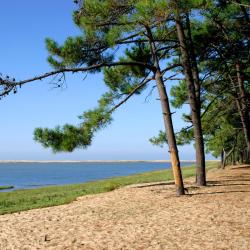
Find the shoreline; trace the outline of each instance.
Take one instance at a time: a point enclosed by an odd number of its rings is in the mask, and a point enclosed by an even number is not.
[[[25,189],[13,190],[5,192],[0,192],[0,215],[3,214],[23,211],[38,208],[56,206],[70,203],[76,200],[78,197],[103,193],[115,190],[129,185],[162,182],[173,181],[173,176],[171,168],[168,169],[151,171],[123,176],[118,176],[79,183],[77,184],[67,184],[38,187],[31,189]],[[186,166],[182,168],[183,177],[184,179],[195,176],[195,166]],[[207,170],[217,168],[218,164],[215,162],[213,163],[208,163]]]
[[[99,190],[93,187],[79,186],[75,191],[68,188],[54,189],[47,189],[34,192],[18,192],[2,197],[2,202],[5,206],[2,211],[5,215],[0,216],[1,233],[0,238],[0,249],[81,249],[85,250],[94,249],[184,249],[188,250],[197,249],[222,249],[227,250],[231,249],[244,250],[249,249],[250,239],[249,233],[250,228],[249,211],[250,198],[249,194],[250,188],[247,184],[250,180],[250,165],[229,167],[224,170],[218,169],[208,172],[209,187],[198,187],[194,186],[195,177],[185,179],[185,185],[189,193],[181,197],[175,197],[175,188],[173,182],[166,177],[166,172],[161,173],[165,180],[160,182],[146,184],[144,183],[125,187],[125,183],[120,180],[115,182],[99,182]],[[40,206],[48,208],[39,208],[37,202],[41,201]],[[18,212],[14,214],[6,214],[10,212]],[[83,190],[88,191],[83,196]],[[75,192],[71,196],[69,192]],[[42,204],[44,200],[48,204]],[[52,199],[56,202],[51,203]]]
[[[171,163],[171,160],[0,160],[0,164],[5,163],[137,163],[141,162],[152,163]],[[181,162],[186,162],[195,163],[195,160],[181,160]],[[219,162],[219,160],[206,160],[206,162]]]

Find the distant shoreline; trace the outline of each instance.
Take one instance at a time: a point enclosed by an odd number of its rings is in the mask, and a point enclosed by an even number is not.
[[[172,162],[169,160],[78,160],[80,161],[74,160],[54,160],[56,161],[50,160],[39,161],[33,160],[0,160],[0,164],[3,163],[129,163],[144,162],[161,163],[161,162],[164,163],[164,162],[168,163]],[[181,160],[181,162],[194,162],[195,164],[195,160]],[[207,162],[210,162],[217,161],[219,160],[207,160]]]

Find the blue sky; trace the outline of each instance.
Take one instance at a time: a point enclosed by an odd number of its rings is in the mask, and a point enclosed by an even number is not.
[[[87,160],[102,159],[106,160],[131,159],[169,159],[167,147],[161,148],[150,145],[148,139],[158,133],[159,129],[163,129],[163,123],[161,114],[160,103],[156,100],[158,96],[156,91],[151,95],[147,102],[144,101],[149,92],[150,88],[141,96],[133,98],[114,114],[114,121],[109,127],[97,133],[91,146],[86,150],[77,150],[72,153],[63,153],[55,154],[49,149],[45,149],[39,144],[33,141],[33,132],[35,127],[52,127],[66,123],[77,124],[81,121],[76,117],[86,110],[95,106],[98,99],[105,90],[101,74],[88,76],[83,82],[84,75],[80,74],[76,75],[67,75],[67,88],[63,90],[59,89],[53,89],[48,80],[27,84],[17,93],[1,100],[0,105],[1,126],[0,133],[0,160],[12,159],[16,160],[20,159],[37,160]],[[1,8],[0,23],[1,37],[0,56],[1,54],[0,72],[12,76],[19,80],[52,70],[46,61],[47,55],[44,41],[47,36],[59,42],[63,42],[67,36],[79,34],[80,32],[72,22],[72,11],[76,7],[71,0],[36,1],[30,0],[2,0],[0,4]],[[181,159],[194,159],[194,149],[192,144],[179,148]],[[175,130],[179,130],[183,125],[181,118],[182,110],[173,116]],[[171,86],[167,85],[168,91]]]

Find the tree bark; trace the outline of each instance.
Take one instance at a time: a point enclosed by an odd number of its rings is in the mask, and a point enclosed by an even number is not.
[[[173,126],[171,113],[168,96],[167,93],[162,76],[156,49],[152,33],[149,27],[145,27],[146,29],[149,40],[150,45],[154,63],[155,71],[155,79],[160,98],[161,105],[163,116],[164,124],[166,132],[167,141],[168,143],[171,160],[177,195],[183,195],[185,194],[183,181],[181,170],[179,157],[178,152],[174,130]]]
[[[239,163],[242,164],[243,164],[244,160],[243,159],[244,155],[243,157],[244,152],[240,152],[239,155]]]
[[[199,99],[200,91],[200,85],[198,81],[199,76],[197,76],[197,72],[195,72],[195,65],[192,69],[191,57],[188,50],[188,47],[181,18],[178,12],[175,17],[175,21],[177,30],[177,34],[180,45],[181,56],[182,60],[183,66],[188,92],[190,108],[191,108],[192,121],[194,130],[195,143],[196,153],[196,161],[197,183],[198,186],[205,186],[206,184],[205,156],[204,147],[203,135],[202,131],[200,111],[200,97]],[[194,76],[196,80],[197,87],[195,87],[195,83]],[[199,92],[198,97],[196,92]],[[193,72],[195,73],[193,77]]]
[[[224,168],[225,158],[225,154],[224,147],[221,151],[221,164],[220,168],[224,169],[222,168]]]
[[[227,160],[231,155],[231,158],[233,156],[232,153],[234,152],[235,146],[233,146],[233,147],[227,154],[226,151],[225,152],[224,147],[223,149],[224,159],[223,157],[222,169],[225,169]],[[231,162],[233,162],[233,158],[231,160]]]
[[[222,169],[225,169],[227,159],[229,155],[227,155],[223,147],[223,152],[224,156],[223,160]]]
[[[245,138],[246,143],[248,151],[250,152],[250,122],[249,113],[247,102],[246,93],[242,76],[241,71],[240,63],[238,62],[237,61],[236,66],[237,79],[239,91],[238,97],[239,95],[238,102],[239,102],[237,105],[241,120]]]
[[[161,102],[161,105],[163,113],[163,117],[166,133],[169,149],[173,171],[175,182],[177,195],[183,195],[184,193],[184,187],[181,170],[178,152],[172,121],[171,112],[169,104],[169,102],[166,90],[161,76],[161,72],[157,70],[155,74],[155,77],[158,90]]]
[[[244,16],[247,23],[249,23],[250,21],[249,15],[245,7],[245,5],[244,7],[241,3],[241,0],[236,0],[236,1],[240,6],[242,12]],[[249,36],[250,38],[250,35]]]
[[[190,54],[190,58],[191,64],[192,74],[194,82],[196,94],[197,104],[199,107],[199,112],[200,110],[200,85],[199,72],[196,58],[193,41],[192,36],[191,28],[190,23],[189,15],[187,12],[186,17],[186,25],[188,37],[188,42]]]

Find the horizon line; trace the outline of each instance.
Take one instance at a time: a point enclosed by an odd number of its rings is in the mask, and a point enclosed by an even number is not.
[[[103,163],[121,162],[171,162],[171,160],[0,160],[0,163],[86,163],[91,162],[96,163],[100,163],[105,162]],[[180,162],[197,162],[194,160],[188,160],[184,159],[186,160],[180,160]],[[215,159],[216,160],[206,160],[209,161],[220,161]]]

